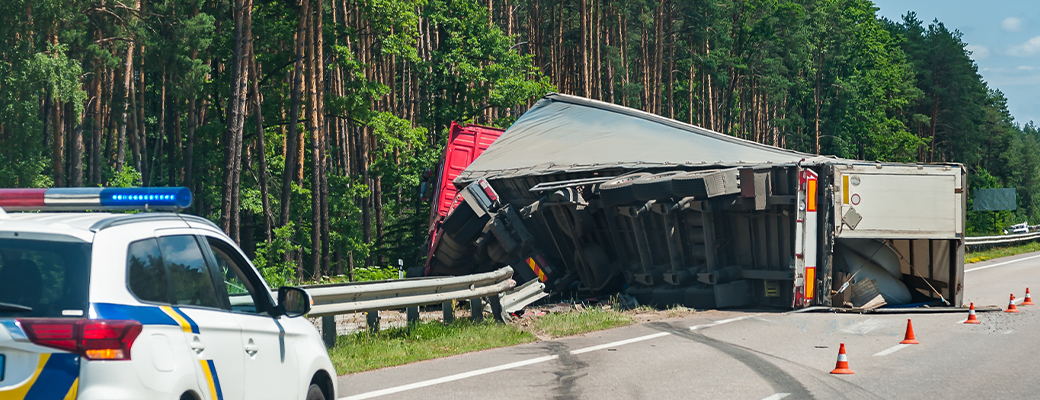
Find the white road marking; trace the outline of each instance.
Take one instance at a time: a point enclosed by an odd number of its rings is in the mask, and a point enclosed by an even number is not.
[[[340,398],[338,400],[357,400],[373,398],[454,381],[487,374],[545,362],[557,359],[558,355],[552,355],[481,369],[404,385]],[[570,353],[576,355],[603,349],[612,348],[670,335],[667,331],[638,337],[570,351]]]
[[[754,315],[749,315],[747,316],[737,317],[718,321],[707,324],[698,325],[692,326],[689,328],[691,331],[709,327],[711,327],[742,320],[754,317]]]
[[[899,344],[897,345],[892,347],[888,349],[882,351],[878,353],[874,354],[874,356],[885,356],[891,354],[904,348],[911,346],[908,344]]]
[[[1028,260],[1033,259],[1040,258],[1040,255],[1031,256],[1023,258],[990,265],[979,267],[967,269],[964,271],[965,273],[991,268]]]
[[[791,394],[787,393],[777,393],[775,394],[770,396],[763,399],[761,400],[779,400],[787,397]]]
[[[360,400],[383,396],[459,380],[491,373],[550,361],[559,358],[556,354],[511,363],[442,377],[360,394],[340,398],[337,400]],[[660,332],[634,338],[622,340],[570,351],[571,354],[577,355],[599,350],[621,346],[670,335],[670,332]],[[691,326],[689,330],[695,330],[747,319],[756,315],[747,315],[718,321],[707,324]],[[789,395],[785,393],[778,393],[766,399],[781,399]]]
[[[448,376],[380,390],[359,394],[338,399],[340,400],[356,400],[372,398],[401,392],[467,378],[520,367],[549,361],[558,358],[557,354],[550,356],[545,356],[517,362],[466,372]]]
[[[629,344],[660,337],[670,335],[670,332],[659,332],[661,333],[652,334],[634,338],[600,345],[585,348],[571,351],[570,353],[576,355],[598,350]]]

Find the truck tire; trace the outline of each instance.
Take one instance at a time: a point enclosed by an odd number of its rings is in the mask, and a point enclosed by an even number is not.
[[[637,200],[645,201],[672,197],[672,177],[683,174],[687,171],[670,171],[668,172],[655,174],[641,178],[635,181],[633,185],[633,191]]]
[[[633,191],[633,185],[636,180],[651,175],[650,173],[634,173],[615,178],[600,185],[599,189],[601,198],[606,205],[614,205],[634,202],[637,200]]]
[[[468,259],[469,254],[461,254],[447,248],[439,248],[435,254],[435,258],[439,260],[446,265],[452,266],[457,265]]]
[[[509,253],[504,249],[502,245],[497,242],[488,245],[487,250],[489,257],[496,262],[504,264],[508,264],[509,258]]]
[[[470,250],[472,246],[469,245],[469,243],[465,244],[458,243],[450,234],[442,233],[442,236],[440,238],[439,247],[443,246],[452,249],[456,253],[462,253]]]
[[[673,176],[671,180],[671,191],[673,196],[677,198],[691,197],[704,198],[707,196],[707,192],[704,179],[717,170],[700,171],[689,172]]]

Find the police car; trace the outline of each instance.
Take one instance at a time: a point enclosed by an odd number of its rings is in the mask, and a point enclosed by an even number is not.
[[[311,309],[311,298],[301,288],[283,287],[277,291],[278,302],[240,248],[207,219],[164,211],[129,214],[97,213],[15,213],[6,211],[137,209],[181,209],[191,204],[191,193],[185,188],[63,188],[59,189],[0,189],[0,399],[309,399],[334,399],[337,392],[334,368],[316,328],[303,316]]]

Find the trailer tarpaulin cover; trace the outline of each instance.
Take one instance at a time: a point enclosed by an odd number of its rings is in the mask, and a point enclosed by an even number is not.
[[[796,163],[802,160],[821,162],[836,159],[782,149],[737,138],[641,111],[608,103],[563,94],[548,94],[523,115],[455,180],[456,184],[465,184],[479,178],[497,179],[617,168],[633,169],[683,166],[691,168]]]
[[[1013,210],[1017,209],[1017,194],[1015,188],[1003,188],[999,189],[975,189],[972,207],[972,211],[990,211]]]

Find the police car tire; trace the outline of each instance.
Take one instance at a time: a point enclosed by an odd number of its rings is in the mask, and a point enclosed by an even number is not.
[[[309,388],[307,393],[306,400],[325,400],[325,396],[320,387],[316,384],[311,384]]]
[[[632,187],[635,181],[641,178],[652,175],[649,173],[634,173],[615,178],[600,185],[599,189],[601,198],[605,204],[611,205],[629,203],[636,200]]]

